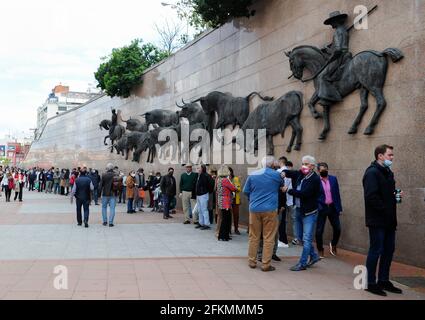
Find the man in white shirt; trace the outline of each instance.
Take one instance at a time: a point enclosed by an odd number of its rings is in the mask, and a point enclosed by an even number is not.
[[[287,237],[286,228],[286,218],[289,211],[293,206],[293,196],[283,193],[282,192],[281,196],[285,202],[280,205],[282,205],[280,209],[279,216],[278,248],[289,248]],[[292,189],[292,179],[285,177],[285,170],[288,170],[285,163],[284,159],[280,159],[279,164],[280,168],[277,170],[281,175],[284,179],[284,184],[288,189]]]

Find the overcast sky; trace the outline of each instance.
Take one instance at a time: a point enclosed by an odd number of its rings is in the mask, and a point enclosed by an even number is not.
[[[141,38],[146,42],[157,42],[157,35],[152,24],[156,22],[160,24],[166,19],[177,20],[176,13],[171,7],[160,6],[163,0],[122,0],[118,1],[104,0],[39,0],[1,0],[0,6],[0,139],[9,132],[19,138],[30,135],[29,128],[36,128],[36,108],[42,104],[53,87],[57,84],[69,85],[72,91],[86,91],[88,84],[95,84],[93,73],[101,62],[100,58],[109,54],[113,48],[129,44],[133,38]]]

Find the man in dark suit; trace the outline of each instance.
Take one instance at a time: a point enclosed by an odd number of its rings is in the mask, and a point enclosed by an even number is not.
[[[318,169],[320,176],[321,183],[320,188],[320,194],[318,200],[318,207],[319,211],[316,232],[316,242],[317,248],[321,257],[324,257],[323,235],[327,217],[328,218],[333,229],[333,237],[329,248],[331,255],[335,256],[337,253],[337,246],[341,233],[340,215],[342,212],[342,206],[341,201],[338,181],[336,177],[327,173],[329,169],[327,163],[323,162],[318,164]]]
[[[390,269],[395,248],[395,239],[397,223],[397,203],[395,195],[396,190],[394,176],[391,167],[394,155],[392,146],[384,144],[375,148],[375,160],[367,169],[363,177],[363,183],[365,206],[365,211],[366,225],[369,230],[370,246],[366,262],[368,282],[368,286],[367,291],[382,296],[386,296],[386,291],[401,294],[402,290],[394,286],[389,279]],[[379,260],[379,264],[378,279],[376,279],[376,271]],[[401,199],[402,191],[398,195]]]
[[[85,208],[84,209],[84,224],[86,228],[88,228],[89,212],[89,206],[91,195],[91,191],[95,190],[91,179],[87,175],[87,168],[84,166],[80,173],[80,176],[76,180],[73,186],[72,191],[72,196],[75,196],[76,200],[77,212],[77,221],[79,226],[83,225],[82,224],[82,218],[81,207]]]
[[[162,177],[160,184],[161,191],[164,210],[163,217],[165,219],[173,218],[169,213],[169,207],[171,199],[176,195],[176,181],[174,177],[173,176],[174,170],[171,166],[168,170],[168,174]]]

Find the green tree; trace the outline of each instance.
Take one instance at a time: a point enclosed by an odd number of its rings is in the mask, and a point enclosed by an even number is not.
[[[209,28],[214,28],[224,24],[233,18],[238,17],[249,17],[255,14],[254,10],[250,11],[249,8],[255,0],[231,0],[233,1],[225,0],[180,0],[177,4],[178,12],[179,16],[188,20],[191,26],[195,28],[198,31],[203,31]]]
[[[11,160],[5,157],[0,157],[0,164],[2,164],[4,166],[8,166],[11,162]]]
[[[159,49],[154,45],[150,43],[142,44],[142,39],[135,39],[127,46],[117,49],[113,49],[111,54],[107,57],[102,58],[103,62],[99,66],[94,75],[98,83],[98,87],[105,91],[107,95],[112,97],[117,96],[125,98],[130,96],[135,86],[142,84],[142,75],[145,70],[151,66],[168,57],[169,54]]]

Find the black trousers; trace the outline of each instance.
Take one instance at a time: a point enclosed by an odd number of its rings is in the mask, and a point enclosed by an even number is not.
[[[219,231],[218,239],[221,240],[229,240],[229,237],[231,230],[232,214],[231,209],[221,209],[222,217],[222,218]]]
[[[23,195],[24,183],[20,183],[19,188],[19,201],[22,201],[23,197]]]
[[[281,212],[279,218],[280,221],[278,230],[279,234],[279,241],[284,242],[282,243],[288,244],[288,242],[286,230],[286,215],[287,209],[285,208],[281,208],[280,211]]]
[[[10,199],[12,191],[8,186],[5,186],[5,187],[4,191],[5,189],[6,202],[10,202]]]
[[[85,200],[76,199],[77,213],[77,221],[80,225],[82,222],[82,206],[84,210],[84,222],[87,223],[88,223],[89,217],[89,205],[90,201],[89,199]]]
[[[317,248],[320,252],[324,250],[323,245],[323,235],[326,222],[328,218],[330,222],[333,229],[332,246],[337,246],[341,233],[341,228],[339,216],[339,213],[336,212],[335,206],[332,204],[322,209],[324,210],[319,211],[318,216],[316,230],[316,242]]]
[[[29,181],[29,191],[34,191],[34,181]]]

